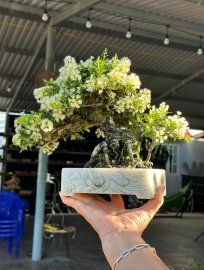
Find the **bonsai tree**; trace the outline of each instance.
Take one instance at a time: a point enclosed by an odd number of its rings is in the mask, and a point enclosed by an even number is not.
[[[105,138],[103,142],[96,146],[86,167],[119,167],[148,168],[152,166],[151,159],[152,152],[157,145],[166,142],[178,140],[186,140],[185,133],[188,127],[187,121],[182,117],[180,111],[173,115],[169,112],[169,106],[163,102],[157,107],[151,105],[151,93],[149,89],[141,88],[141,83],[139,77],[134,73],[130,72],[131,61],[126,57],[118,59],[117,55],[110,59],[108,57],[107,50],[105,50],[102,55],[95,59],[91,57],[85,61],[76,62],[74,58],[70,56],[65,57],[64,64],[59,71],[59,76],[56,80],[51,79],[45,82],[45,86],[34,90],[34,96],[40,106],[39,111],[33,111],[29,114],[25,114],[16,119],[15,123],[16,133],[13,137],[13,144],[24,150],[34,147],[41,147],[49,156],[58,146],[60,140],[82,140],[84,132],[89,132],[91,127],[96,127],[96,136]],[[147,150],[144,155],[144,144]]]

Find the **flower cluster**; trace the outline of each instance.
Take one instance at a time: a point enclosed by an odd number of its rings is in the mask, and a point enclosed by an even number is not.
[[[96,132],[97,137],[105,137],[104,128],[101,128],[107,119],[111,120],[118,129],[126,130],[133,136],[139,133],[141,137],[148,139],[155,145],[167,141],[179,139],[185,139],[184,135],[188,125],[185,119],[181,116],[179,112],[175,115],[171,115],[168,110],[168,106],[163,102],[158,108],[150,105],[151,101],[151,93],[149,89],[140,89],[141,85],[140,79],[137,74],[130,72],[131,62],[126,56],[118,60],[117,54],[109,60],[106,49],[103,54],[95,59],[92,57],[84,61],[77,62],[73,57],[69,56],[65,57],[64,64],[59,70],[59,77],[55,80],[51,79],[45,82],[44,86],[34,90],[34,96],[39,106],[39,111],[25,114],[15,120],[16,132],[13,138],[13,143],[17,146],[24,150],[33,146],[40,147],[47,153],[51,154],[58,146],[60,139],[83,139],[83,131],[87,131],[92,127],[97,127]]]
[[[164,101],[163,103],[161,103],[159,107],[152,106],[148,113],[145,113],[144,116],[145,121],[141,123],[142,127],[142,133],[144,137],[151,138],[152,141],[156,143],[163,143],[167,141],[176,140],[176,139],[183,140],[185,139],[185,133],[188,127],[188,123],[185,119],[185,118],[180,116],[180,112],[179,111],[176,115],[170,116],[168,111],[169,107]]]

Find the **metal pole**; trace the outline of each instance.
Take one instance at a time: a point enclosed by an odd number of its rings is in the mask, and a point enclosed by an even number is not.
[[[43,231],[44,218],[45,192],[46,184],[47,170],[48,158],[47,154],[43,153],[42,149],[39,150],[38,161],[38,171],[37,182],[36,201],[35,214],[34,227],[33,242],[32,255],[32,259],[33,261],[37,261],[41,259],[42,257]],[[45,70],[50,71],[52,71],[54,67],[54,46],[53,37],[54,33],[52,28],[49,24],[48,28],[47,37],[46,51]]]
[[[47,155],[43,153],[41,149],[39,150],[38,161],[38,168],[37,185],[36,198],[35,215],[34,226],[33,243],[32,256],[32,260],[37,261],[41,259],[42,255],[43,234],[44,213],[45,194],[45,190],[47,171],[47,164],[48,160]]]

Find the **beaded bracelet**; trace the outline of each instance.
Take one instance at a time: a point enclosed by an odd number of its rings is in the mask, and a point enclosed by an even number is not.
[[[116,261],[113,266],[112,270],[117,270],[118,266],[120,261],[126,257],[134,251],[137,250],[144,248],[147,248],[151,246],[148,244],[139,244],[137,245],[136,245],[133,247],[123,252],[120,256]],[[152,249],[155,254],[156,252],[154,248],[153,247]]]

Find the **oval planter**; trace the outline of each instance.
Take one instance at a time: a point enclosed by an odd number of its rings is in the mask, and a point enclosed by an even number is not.
[[[70,195],[76,193],[83,193],[106,194],[118,194],[135,195],[141,199],[149,199],[153,197],[159,185],[165,185],[166,179],[165,170],[159,169],[148,169],[114,168],[62,168],[61,187],[61,192],[67,195]]]

